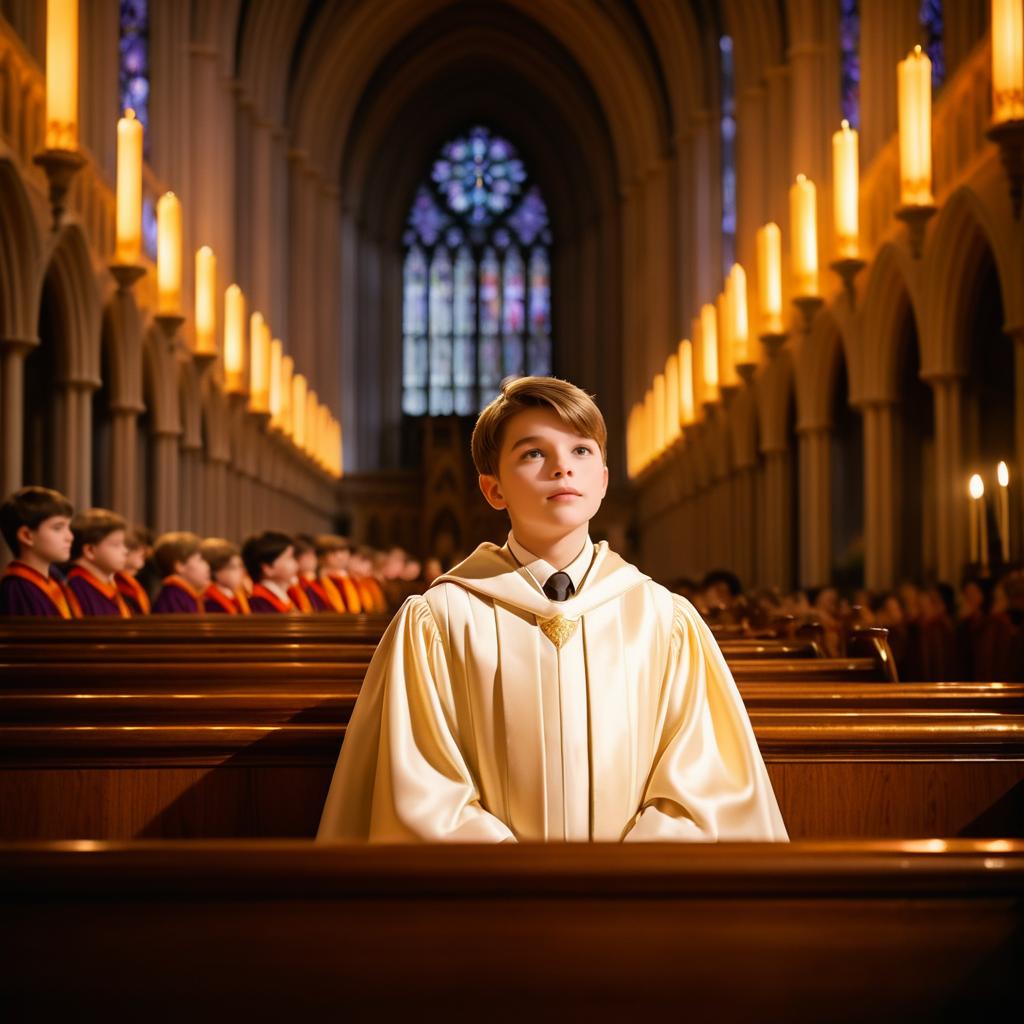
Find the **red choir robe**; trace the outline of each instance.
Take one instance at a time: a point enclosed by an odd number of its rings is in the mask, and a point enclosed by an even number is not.
[[[105,583],[83,566],[74,566],[67,576],[67,586],[74,595],[83,617],[102,616],[118,616],[124,618],[131,618],[131,613],[115,582]]]
[[[380,584],[373,576],[358,578],[354,581],[358,587],[363,610],[369,614],[385,614],[388,609],[387,602]]]
[[[247,615],[251,613],[247,595],[241,590],[235,591],[233,596],[228,596],[221,587],[216,584],[210,584],[204,593],[203,600],[205,611],[212,613],[222,613],[234,615]]]
[[[151,605],[149,596],[140,582],[133,576],[123,572],[115,574],[115,581],[118,589],[133,616],[149,614],[151,610]]]
[[[342,610],[354,614],[361,614],[364,610],[359,590],[354,580],[350,576],[341,574],[330,574],[323,577],[334,589],[338,596],[338,600],[343,604]]]
[[[11,561],[0,579],[0,616],[27,616],[72,618],[77,617],[77,601],[54,574],[46,578],[36,570],[19,561]]]
[[[253,614],[285,614],[300,611],[291,600],[284,601],[268,587],[261,583],[257,583],[253,588],[249,601],[250,607]]]
[[[301,577],[288,588],[288,594],[292,601],[300,612],[313,613],[333,610],[328,597],[320,581],[314,578]]]
[[[152,612],[156,614],[169,613],[201,614],[203,611],[202,596],[182,577],[173,574],[163,579],[163,584],[153,604]]]

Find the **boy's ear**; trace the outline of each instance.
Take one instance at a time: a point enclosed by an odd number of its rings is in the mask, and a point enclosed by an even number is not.
[[[22,525],[17,529],[16,538],[18,544],[26,547],[30,547],[34,546],[34,531],[26,525]]]
[[[496,510],[503,510],[507,508],[507,503],[502,494],[499,481],[496,476],[485,474],[481,474],[478,479],[479,486],[482,493],[489,505]]]

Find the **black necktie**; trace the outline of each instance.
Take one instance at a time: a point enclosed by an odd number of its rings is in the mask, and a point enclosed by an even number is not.
[[[561,602],[574,595],[575,590],[574,585],[569,575],[562,570],[553,574],[544,585],[543,589],[546,596],[552,601]]]

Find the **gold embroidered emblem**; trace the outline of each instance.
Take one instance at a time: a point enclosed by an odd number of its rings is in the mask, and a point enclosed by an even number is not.
[[[552,643],[559,649],[567,643],[577,631],[578,620],[569,619],[560,614],[554,617],[539,622],[540,628]]]

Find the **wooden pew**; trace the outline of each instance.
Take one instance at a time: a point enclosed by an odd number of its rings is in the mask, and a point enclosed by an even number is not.
[[[1,838],[264,836],[310,836],[314,832],[360,681],[354,676],[342,685],[309,688],[299,685],[241,688],[233,684],[162,690],[149,681],[128,690],[7,691],[0,693],[0,834]],[[1024,834],[1024,684],[905,684],[895,687],[853,683],[795,683],[741,682],[741,691],[792,837],[878,837]]]
[[[1019,967],[1024,957],[1024,843],[1003,840],[924,842],[682,845],[650,844],[350,847],[302,842],[0,844],[0,991],[11,1019],[55,1019],[91,1015],[125,1019],[413,1019],[696,1019],[806,1022],[884,1020],[1019,1019],[1024,1003]]]

